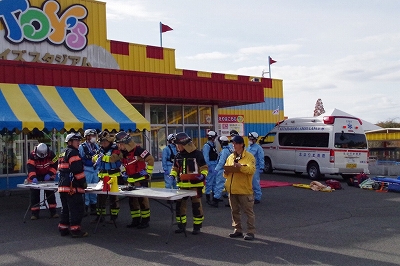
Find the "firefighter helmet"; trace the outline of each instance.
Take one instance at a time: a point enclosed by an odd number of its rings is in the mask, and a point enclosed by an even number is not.
[[[193,141],[192,140],[185,132],[179,132],[181,133],[177,133],[175,137],[175,144],[178,144],[185,145]]]
[[[97,131],[94,129],[88,129],[84,131],[84,137],[86,137],[92,135],[97,135]]]
[[[47,145],[43,143],[39,143],[36,147],[35,150],[35,154],[40,158],[44,158],[46,157],[48,153],[48,149]]]
[[[107,131],[103,131],[99,133],[98,138],[98,142],[100,142],[104,140],[105,140],[112,143],[113,141],[114,143],[114,137]]]
[[[123,143],[127,144],[131,141],[131,137],[128,133],[124,131],[121,131],[117,133],[115,137],[115,142],[118,143]]]
[[[66,136],[65,141],[67,144],[69,141],[76,140],[81,140],[82,138],[81,134],[78,131],[77,133],[73,132],[74,133],[70,133]]]

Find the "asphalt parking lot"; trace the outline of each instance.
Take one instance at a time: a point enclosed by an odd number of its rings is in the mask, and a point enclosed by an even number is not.
[[[23,219],[29,200],[29,191],[11,191],[11,196],[0,193],[0,265],[164,265],[400,265],[400,194],[391,192],[381,193],[349,187],[342,181],[343,190],[331,192],[320,192],[289,186],[263,189],[262,203],[255,206],[257,232],[255,241],[246,241],[242,239],[231,239],[227,236],[232,230],[231,226],[230,209],[222,205],[218,208],[213,208],[204,204],[205,219],[201,234],[196,236],[190,234],[191,225],[187,236],[172,233],[167,244],[171,220],[170,210],[155,201],[151,201],[151,224],[149,228],[140,230],[125,227],[130,221],[127,200],[121,201],[121,210],[116,229],[112,224],[100,225],[94,235],[95,225],[89,223],[93,216],[84,219],[83,228],[89,231],[90,237],[79,239],[59,236],[57,229],[58,219],[47,219],[45,210],[41,212],[42,218],[36,221],[28,220],[24,224]],[[269,175],[262,174],[261,179],[306,184],[310,183],[306,176],[298,177],[293,174],[280,172]],[[189,215],[188,220],[190,225],[192,220]]]

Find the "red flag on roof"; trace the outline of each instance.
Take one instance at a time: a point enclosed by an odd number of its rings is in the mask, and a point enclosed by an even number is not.
[[[270,56],[269,59],[269,63],[270,65],[277,62],[278,61],[273,60]]]
[[[173,29],[167,25],[161,23],[161,32],[163,33],[168,31],[172,31]]]

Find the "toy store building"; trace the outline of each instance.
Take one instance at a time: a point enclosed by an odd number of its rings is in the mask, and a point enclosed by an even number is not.
[[[65,147],[64,138],[67,132],[93,128],[99,131],[106,130],[117,132],[123,130],[131,132],[136,141],[148,149],[160,165],[162,150],[165,146],[167,134],[186,131],[200,148],[206,141],[206,135],[209,130],[215,130],[221,135],[227,135],[232,128],[244,135],[253,130],[265,135],[283,116],[283,93],[282,80],[180,69],[175,66],[175,49],[108,40],[106,32],[106,3],[92,0],[1,0],[0,7],[0,104],[2,108],[0,116],[0,190],[14,188],[26,178],[26,163],[29,152],[40,142],[47,143],[57,154]]]

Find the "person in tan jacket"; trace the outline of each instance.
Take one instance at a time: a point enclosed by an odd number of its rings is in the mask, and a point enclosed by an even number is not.
[[[254,156],[243,148],[245,147],[243,137],[239,136],[234,136],[232,140],[234,151],[227,159],[224,169],[224,178],[227,178],[225,185],[226,190],[229,194],[229,202],[231,207],[232,225],[234,228],[234,232],[228,235],[233,238],[243,237],[243,234],[241,218],[241,211],[247,216],[247,233],[244,235],[244,240],[253,240],[255,232],[255,216],[253,208],[254,204],[254,200],[252,184],[252,178],[255,171],[256,171],[255,160]]]

